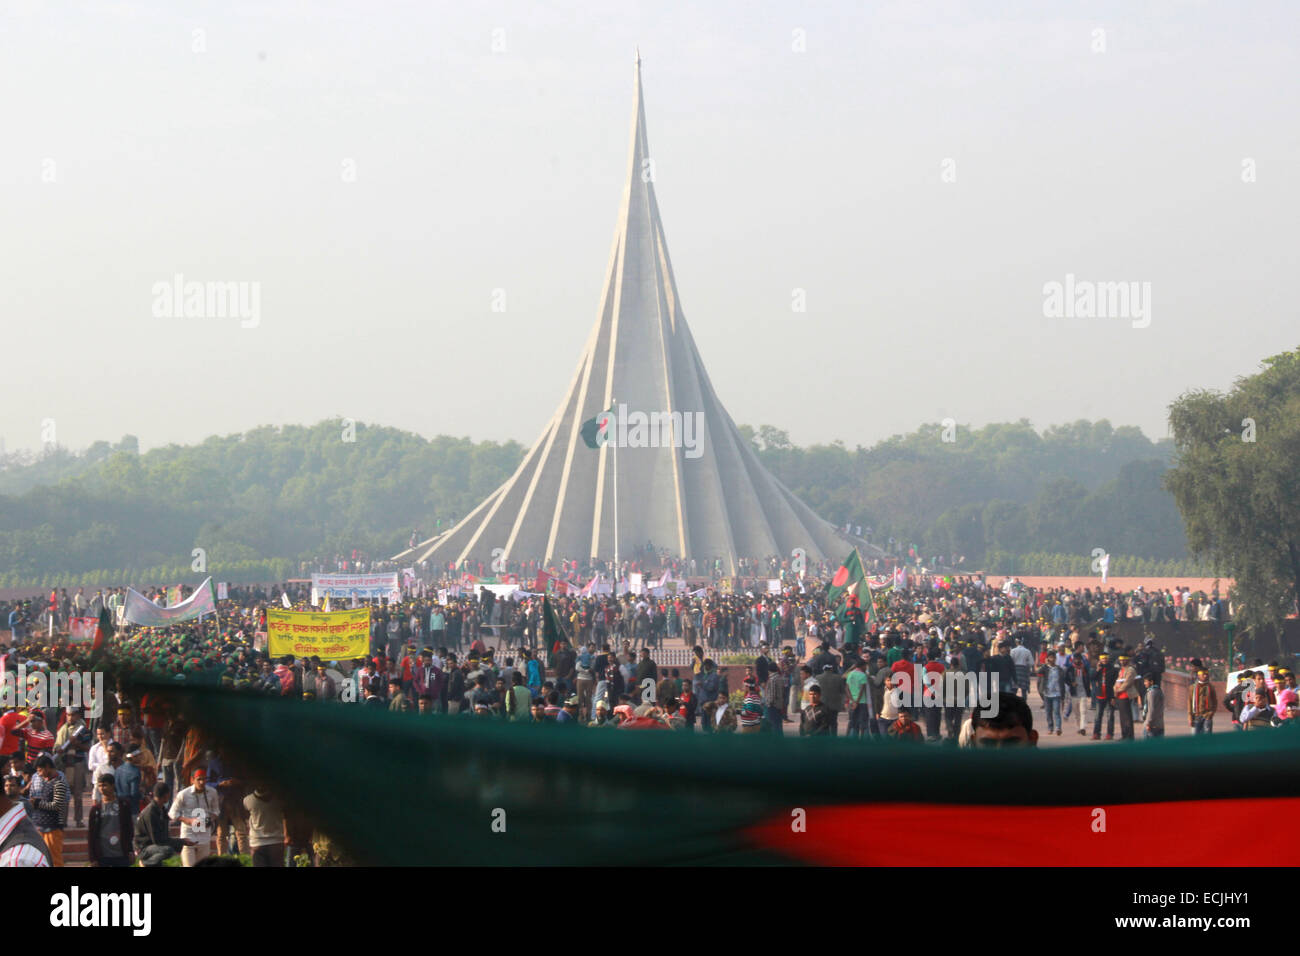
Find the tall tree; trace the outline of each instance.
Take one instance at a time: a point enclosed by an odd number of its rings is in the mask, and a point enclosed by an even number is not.
[[[1191,550],[1210,559],[1217,572],[1235,577],[1234,600],[1243,627],[1281,634],[1280,621],[1295,609],[1300,590],[1300,440],[1300,354],[1300,349],[1264,359],[1260,373],[1239,379],[1227,394],[1202,389],[1182,395],[1169,409],[1177,456],[1175,465],[1165,477],[1184,519]]]

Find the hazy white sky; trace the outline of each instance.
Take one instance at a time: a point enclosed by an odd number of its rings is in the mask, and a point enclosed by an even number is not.
[[[146,448],[269,424],[308,423],[336,415],[418,431],[532,442],[559,403],[595,319],[626,169],[635,44],[640,46],[657,192],[686,315],[719,394],[738,423],[778,425],[799,442],[869,443],[947,416],[972,424],[1029,417],[1036,425],[1101,416],[1164,436],[1166,404],[1187,387],[1225,387],[1271,354],[1300,344],[1290,285],[1297,273],[1300,6],[1293,2],[985,3],[441,3],[136,2],[64,4],[8,0],[0,8],[0,306],[5,340],[0,431],[9,450],[39,446],[43,419],[54,419],[58,442],[75,448],[134,432]],[[1044,317],[1044,283],[1078,279],[1151,283],[1151,321]],[[259,282],[261,320],[154,317],[154,283],[186,280]],[[806,289],[807,312],[791,310],[793,289]],[[505,290],[506,312],[492,312],[493,289]]]

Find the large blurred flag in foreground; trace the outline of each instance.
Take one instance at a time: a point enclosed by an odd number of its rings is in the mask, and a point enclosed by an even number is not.
[[[1084,747],[966,750],[831,738],[777,740],[769,736],[512,725],[475,717],[419,717],[346,704],[313,704],[172,685],[186,716],[216,737],[249,775],[305,814],[361,862],[378,865],[702,864],[801,863],[854,865],[1235,866],[1259,864],[1258,847],[1241,833],[1289,833],[1300,807],[1300,731],[1274,730]],[[1270,866],[1300,863],[1296,841],[1284,840],[1269,849]],[[365,766],[383,773],[383,805],[403,807],[400,815],[376,812],[374,774],[339,770]]]

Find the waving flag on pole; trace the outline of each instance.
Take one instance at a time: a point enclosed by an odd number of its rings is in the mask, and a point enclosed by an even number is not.
[[[827,606],[835,612],[837,618],[842,620],[851,603],[855,603],[862,609],[867,627],[875,627],[880,623],[874,603],[874,598],[858,552],[855,546],[836,572],[828,586],[826,594]]]
[[[568,640],[563,627],[547,595],[543,595],[542,619],[544,644],[547,652],[547,669],[554,668],[554,656],[559,650],[559,644],[561,640]]]
[[[92,646],[92,652],[100,650],[107,639],[112,637],[115,632],[115,627],[112,622],[112,618],[106,606],[101,606]]]

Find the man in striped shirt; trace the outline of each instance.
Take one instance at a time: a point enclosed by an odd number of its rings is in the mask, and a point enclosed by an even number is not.
[[[783,736],[787,690],[786,666],[784,661],[778,661],[769,672],[762,688],[761,697],[764,708],[764,730],[779,736]]]
[[[27,758],[29,762],[35,762],[40,756],[51,754],[55,743],[55,736],[46,728],[45,715],[41,709],[33,707],[28,712],[29,721],[23,732],[27,747]]]
[[[0,795],[0,868],[19,867],[50,867],[49,852],[39,834],[32,825],[21,806]]]
[[[68,787],[62,773],[56,770],[51,756],[43,755],[36,760],[36,775],[32,778],[29,788],[29,796],[33,809],[32,821],[48,849],[52,866],[61,867],[63,863],[64,828],[69,799]]]

